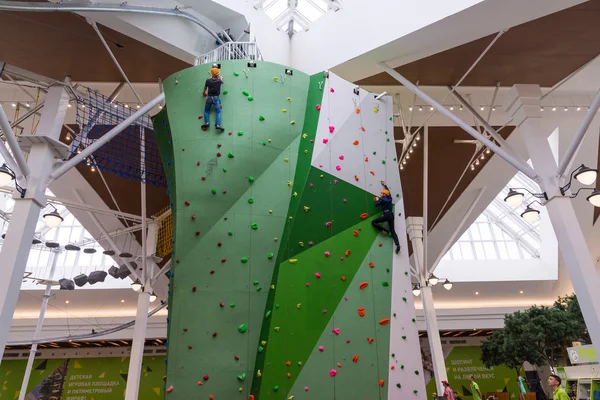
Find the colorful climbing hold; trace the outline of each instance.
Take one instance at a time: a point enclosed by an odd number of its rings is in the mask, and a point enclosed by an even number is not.
[[[259,121],[264,121],[265,119],[266,118],[262,115],[259,115]]]
[[[212,189],[211,190],[212,194],[216,194],[217,192],[218,191],[214,188]]]
[[[366,282],[361,282],[359,286],[359,289],[363,290],[364,289],[367,287],[368,287],[368,283]]]
[[[340,333],[340,328],[333,328],[332,331],[334,334],[339,335]]]
[[[325,144],[328,143],[329,139],[325,138],[321,141]]]
[[[242,257],[240,261],[242,262],[240,263],[244,263],[244,264],[248,262],[248,257]]]
[[[166,391],[169,393],[171,393],[173,390],[173,386],[169,386]]]
[[[374,340],[373,338],[369,337],[367,337],[367,340],[370,345]]]
[[[244,322],[243,324],[239,325],[238,328],[237,328],[240,333],[245,333],[247,330],[247,326]]]
[[[327,227],[331,227],[332,223],[333,222],[329,221],[325,223],[326,228]]]
[[[267,257],[268,259],[272,259],[274,255],[271,251],[270,253],[268,253]]]
[[[295,125],[296,124],[295,120],[291,120],[293,121],[290,121],[290,125]]]
[[[242,93],[243,95],[248,96],[249,96],[249,92],[247,90],[243,90]]]
[[[385,281],[382,281],[382,286],[387,287],[389,287],[389,282]]]
[[[297,263],[298,260],[296,259],[290,259],[289,262],[291,264],[293,264]]]
[[[228,158],[234,158],[234,156],[230,151],[228,154]]]
[[[265,315],[265,319],[269,319],[269,318],[271,315],[272,311],[270,310],[268,311],[267,311]]]
[[[247,100],[248,98],[248,101],[253,101],[254,100],[253,96],[248,96]]]
[[[248,176],[248,181],[252,183],[253,182],[255,181],[255,178],[252,176]]]
[[[357,310],[358,314],[360,317],[364,317],[365,315],[365,309],[363,307],[359,307]]]
[[[331,369],[329,373],[329,374],[331,377],[335,377],[337,374],[337,370],[333,369]]]
[[[320,111],[321,109],[321,105],[319,104],[317,104],[315,108],[316,108],[317,111]]]
[[[359,356],[358,355],[354,355],[352,359],[353,362],[356,363],[358,362],[359,358]]]
[[[341,166],[338,165],[335,167],[337,171],[341,171],[342,167],[341,169]]]
[[[321,278],[321,274],[318,272],[316,272],[315,275],[316,278],[319,279]]]
[[[239,76],[239,73],[238,72],[233,72],[234,76],[237,76],[235,77]]]
[[[328,257],[332,254],[328,251],[325,251],[324,253],[325,257]]]
[[[258,224],[256,223],[252,223],[251,225],[251,229],[253,230],[257,230],[258,228]]]
[[[369,265],[370,268],[374,268],[375,264],[372,262],[370,262]]]
[[[334,133],[335,129],[336,128],[332,125],[329,126],[329,131],[330,133]]]
[[[381,325],[385,325],[389,324],[390,320],[389,318],[384,318],[379,321],[380,326]]]

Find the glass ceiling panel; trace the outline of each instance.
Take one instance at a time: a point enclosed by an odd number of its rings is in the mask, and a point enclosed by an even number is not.
[[[339,4],[344,2],[340,0],[330,3],[324,0],[259,0],[254,7],[258,8],[262,7],[266,15],[277,22],[279,29],[287,31],[289,26],[289,22],[293,20],[293,27],[294,33],[304,29],[308,29],[308,25],[317,20],[331,9],[335,10],[339,9]]]

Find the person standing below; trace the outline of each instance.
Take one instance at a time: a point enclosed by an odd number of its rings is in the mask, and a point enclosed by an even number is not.
[[[561,388],[562,380],[558,375],[551,375],[548,379],[548,383],[550,387],[553,391],[553,400],[569,400],[569,398],[567,394],[564,389]]]
[[[443,399],[446,400],[455,400],[454,395],[454,393],[447,380],[443,380],[442,383],[444,387]]]
[[[210,112],[213,105],[215,106],[216,118],[216,129],[222,132],[225,130],[221,126],[221,106],[220,97],[221,86],[223,83],[223,79],[218,68],[215,67],[211,69],[212,78],[206,80],[203,95],[207,97],[205,105],[204,114],[205,124],[201,126],[204,131],[210,126]]]
[[[473,400],[482,400],[483,396],[481,392],[478,384],[475,380],[473,375],[469,375],[468,378],[470,385],[470,390],[472,394],[473,398]]]
[[[518,379],[518,384],[520,395],[520,400],[525,400],[525,394],[527,393],[524,383],[525,383],[525,379],[521,376],[519,376]]]
[[[383,212],[382,216],[373,220],[372,225],[378,230],[387,233],[391,233],[393,239],[396,246],[396,255],[400,252],[399,240],[394,228],[393,200],[388,187],[386,186],[385,181],[381,181],[381,183],[384,188],[381,192],[381,197],[375,197],[375,205],[381,207]],[[386,222],[388,223],[389,230],[379,223]]]

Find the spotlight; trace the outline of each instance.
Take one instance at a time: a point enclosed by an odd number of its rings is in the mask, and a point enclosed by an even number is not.
[[[544,107],[540,107],[540,111],[543,112],[544,111]]]
[[[568,111],[568,107],[564,107],[564,110],[562,111],[566,111],[564,112]]]
[[[413,287],[412,292],[414,296],[419,296],[421,292],[420,287],[421,286],[417,283],[413,285]]]
[[[496,107],[494,107],[496,106],[492,107],[492,111],[496,111]]]
[[[57,227],[63,222],[64,218],[59,214],[57,210],[54,206],[50,204],[50,206],[54,209],[52,212],[44,214],[43,218],[48,227],[53,228]]]
[[[454,107],[452,106],[450,106],[449,110],[450,108],[450,111],[453,111]]]
[[[482,112],[484,110],[484,106],[481,106],[480,109]]]
[[[552,111],[556,111],[556,107],[554,107],[553,106]]]
[[[480,160],[484,160],[485,159],[485,155],[483,153],[480,158],[482,159]]]
[[[420,111],[423,111],[422,105],[421,107],[420,105],[418,110]]]
[[[412,113],[413,108],[411,105],[409,108],[409,112],[410,110]]]
[[[69,108],[73,107],[72,106],[70,103],[66,106]]]
[[[129,105],[127,104],[124,105],[125,108],[129,108]]]
[[[459,109],[461,111],[463,111],[463,107],[461,105]]]
[[[540,211],[534,209],[529,206],[528,205],[526,209],[525,210],[521,215],[522,218],[526,221],[532,223],[536,221],[539,217]]]
[[[16,103],[13,102],[12,105],[13,108],[16,107]]]
[[[486,154],[490,154],[491,152],[489,148],[486,150]]]
[[[450,282],[447,278],[443,284],[443,287],[447,290],[451,290],[453,285],[452,282]]]
[[[479,161],[478,159],[475,161],[475,165],[479,165]]]
[[[30,108],[30,103],[28,102],[24,104],[26,105],[25,106],[28,108]]]
[[[580,111],[581,109],[582,108],[578,106],[576,109],[576,111]]]
[[[471,165],[471,170],[475,170],[475,166],[473,165]]]
[[[140,105],[139,104],[135,106],[137,107],[135,108],[140,109]]]
[[[504,199],[504,201],[508,203],[513,209],[519,207],[522,203],[524,195],[523,194],[512,189],[510,189],[508,194]]]
[[[434,107],[432,106],[430,106],[430,111],[433,111],[434,109]]]
[[[416,138],[417,141],[420,140],[420,135],[417,135]]]

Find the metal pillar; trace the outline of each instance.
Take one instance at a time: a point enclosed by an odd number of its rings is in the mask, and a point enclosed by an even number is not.
[[[556,236],[560,250],[581,308],[592,342],[596,345],[600,344],[600,280],[583,233],[579,224],[570,197],[561,195],[559,187],[560,174],[545,132],[541,132],[540,121],[541,117],[540,104],[541,91],[538,85],[514,85],[505,98],[505,108],[513,117],[516,124],[519,128],[534,167],[541,179],[540,186],[546,192],[549,199],[546,203],[546,208]],[[571,160],[567,158],[575,153],[569,151],[560,162],[563,166],[569,164]],[[581,128],[574,140],[579,142],[584,136],[580,134]],[[588,117],[583,122],[589,126]],[[591,109],[589,113],[596,113]]]
[[[33,338],[34,343],[32,344],[23,380],[18,400],[24,400],[27,393],[27,389],[31,373],[37,350],[38,344],[34,342],[39,336],[41,332],[48,303],[51,291],[52,285],[48,283],[45,290],[39,316]],[[51,269],[48,277],[49,281],[53,279],[60,251],[54,251]]]
[[[32,173],[27,183],[27,190],[23,199],[16,193],[14,197],[15,206],[0,255],[3,276],[0,280],[0,349],[4,349],[14,314],[30,248],[41,209],[46,205],[46,198],[44,193],[47,187],[46,179],[55,159],[54,152],[48,144],[44,143],[33,144],[28,159],[28,165]],[[39,134],[47,136],[58,141],[61,130],[67,110],[69,96],[63,85],[51,87],[47,95],[43,114],[38,127]]]
[[[433,379],[435,380],[438,397],[441,398],[444,390],[441,380],[447,380],[447,375],[435,309],[433,301],[432,288],[427,285],[427,280],[419,278],[419,282],[421,286],[421,292],[422,302],[427,329],[428,340],[431,354],[434,373]],[[407,233],[412,244],[413,252],[413,256],[420,276],[425,275],[420,271],[424,271],[423,222],[423,218],[419,217],[409,217],[407,220]]]

